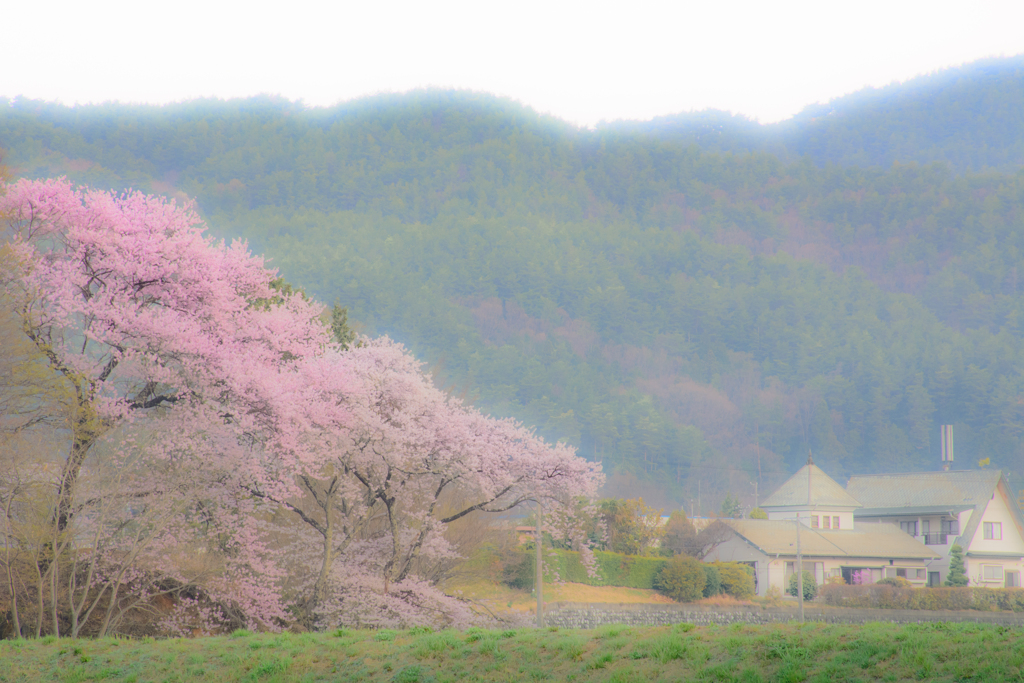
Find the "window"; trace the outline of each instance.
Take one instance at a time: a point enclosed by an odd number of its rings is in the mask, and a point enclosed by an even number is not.
[[[982,565],[982,581],[997,581],[1002,582],[1004,578],[1003,575],[1003,567],[1000,565]]]
[[[815,515],[811,515],[811,527],[814,528],[819,528],[819,516]]]
[[[913,578],[919,580],[925,580],[926,576],[926,569],[922,568],[918,568],[913,571]]]
[[[900,526],[903,531],[908,534],[912,536],[917,536],[917,521],[908,521],[904,522],[900,522]]]
[[[826,530],[830,528],[830,517],[826,515],[822,517],[823,526]]]
[[[832,528],[835,529],[840,529],[840,517],[838,516],[833,516],[833,523]]]
[[[954,519],[955,520],[942,520],[941,525],[941,530],[943,534],[947,534],[954,535],[959,534],[959,521]]]
[[[985,540],[1002,540],[1001,523],[995,522],[983,522],[983,534]]]
[[[1005,574],[1005,580],[1004,587],[1020,587],[1021,584],[1020,579],[1020,572],[1016,571],[1006,571]]]
[[[897,577],[906,579],[907,577],[907,569],[905,568],[897,568],[896,571],[896,575]]]

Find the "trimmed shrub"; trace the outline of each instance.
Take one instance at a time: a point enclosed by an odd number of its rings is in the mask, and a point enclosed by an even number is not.
[[[1024,588],[946,587],[918,588],[896,586],[879,582],[871,585],[852,586],[827,584],[821,588],[822,599],[826,604],[844,607],[894,609],[1007,611],[1024,612]]]
[[[703,597],[707,598],[717,595],[723,591],[722,582],[718,567],[712,564],[703,564],[703,569],[705,573],[705,585],[703,591]]]
[[[712,565],[717,569],[721,580],[722,591],[733,597],[742,600],[751,599],[754,594],[754,580],[753,569],[748,565],[735,562],[717,562]]]
[[[644,556],[633,556],[601,551],[594,552],[597,563],[597,577],[591,577],[580,559],[580,553],[573,551],[544,549],[545,582],[563,581],[596,586],[616,586],[645,589],[654,589],[656,576],[670,560],[662,557]],[[518,561],[508,563],[503,573],[503,582],[511,587],[532,590],[534,585],[535,556],[532,552],[522,551]]]
[[[649,589],[655,588],[655,582],[658,575],[670,560],[660,557],[622,555],[622,554],[598,551],[595,555],[598,562],[598,572],[603,578],[604,583],[590,585],[602,585]],[[585,568],[579,563],[582,574],[586,576]],[[580,582],[585,583],[592,581],[588,579]]]
[[[963,557],[963,551],[960,545],[955,544],[950,547],[950,568],[946,579],[944,585],[948,587],[964,587],[968,585],[968,579],[965,572],[965,565]]]
[[[875,583],[878,585],[888,585],[899,588],[909,588],[912,584],[906,579],[902,577],[886,577]]]
[[[685,555],[679,555],[671,559],[659,573],[656,587],[660,591],[678,602],[691,602],[702,597],[706,579],[703,563],[692,557]]]
[[[805,601],[813,600],[817,596],[818,588],[814,576],[810,571],[803,571],[803,595]],[[795,572],[790,578],[787,592],[789,595],[798,596],[798,578]]]

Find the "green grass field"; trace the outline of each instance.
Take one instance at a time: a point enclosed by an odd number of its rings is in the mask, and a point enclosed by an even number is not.
[[[441,631],[341,631],[331,634],[250,634],[242,631],[230,636],[159,640],[28,640],[0,642],[0,682],[47,681],[201,681],[224,683],[236,681],[384,681],[398,683],[457,681],[716,681],[727,682],[784,681],[1024,681],[1024,630],[986,625],[933,623],[917,625],[868,624],[863,626],[810,624],[648,627],[611,626],[591,631],[544,629]]]

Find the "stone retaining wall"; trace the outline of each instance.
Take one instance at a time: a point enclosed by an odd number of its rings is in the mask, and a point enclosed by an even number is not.
[[[790,606],[769,607],[753,606],[733,606],[589,603],[575,603],[563,602],[549,604],[545,610],[545,623],[552,627],[590,629],[609,624],[622,624],[644,626],[664,625],[685,622],[701,625],[738,623],[765,624],[799,620],[798,608]],[[805,621],[858,624],[869,622],[916,623],[936,621],[990,623],[1008,626],[1024,626],[1024,613],[1005,612],[862,609],[807,606],[805,610]]]

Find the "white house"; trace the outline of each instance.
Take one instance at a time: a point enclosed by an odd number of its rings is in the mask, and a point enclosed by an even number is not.
[[[807,464],[769,496],[761,506],[769,516],[768,520],[723,520],[733,533],[706,556],[705,561],[739,561],[754,567],[756,594],[763,595],[772,586],[784,592],[796,567],[798,523],[800,548],[805,571],[812,571],[819,584],[831,577],[840,576],[852,584],[855,575],[872,583],[885,577],[902,577],[916,585],[925,586],[929,563],[940,560],[939,554],[894,524],[855,525],[862,503],[809,460]]]
[[[853,512],[858,528],[866,528],[876,522],[899,525],[902,530],[937,552],[939,556],[927,563],[928,585],[940,585],[948,575],[950,547],[956,543],[964,550],[966,570],[970,585],[989,586],[1021,586],[1021,573],[1024,569],[1024,517],[1000,470],[976,470],[972,471],[947,471],[859,476],[851,477],[846,492],[863,505]]]

